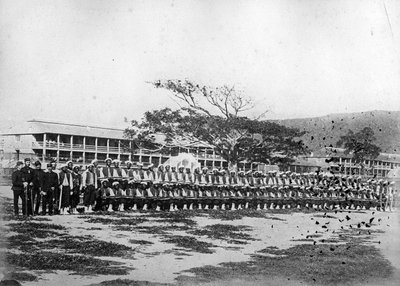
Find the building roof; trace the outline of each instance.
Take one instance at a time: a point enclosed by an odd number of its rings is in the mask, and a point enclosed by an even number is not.
[[[20,135],[41,134],[45,133],[62,134],[80,136],[87,136],[104,138],[117,139],[124,139],[123,135],[124,129],[111,128],[94,126],[74,124],[56,122],[39,120],[30,120],[20,125],[17,125],[11,128],[7,131],[0,135]]]

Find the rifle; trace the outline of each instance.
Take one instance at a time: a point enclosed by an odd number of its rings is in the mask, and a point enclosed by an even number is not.
[[[60,190],[59,203],[59,210],[61,210],[61,202],[62,196],[63,186],[60,186]]]
[[[28,186],[25,187],[24,185],[24,192],[25,204],[24,208],[25,206],[25,215],[28,215],[28,207],[27,196],[28,198],[27,194],[27,190]]]
[[[34,206],[33,195],[33,191],[32,187],[30,193],[31,201],[32,215],[34,214]]]

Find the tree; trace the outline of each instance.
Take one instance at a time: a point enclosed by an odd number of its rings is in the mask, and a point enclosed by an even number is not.
[[[131,121],[131,127],[125,130],[126,137],[132,139],[136,148],[143,148],[156,149],[162,152],[166,147],[174,145],[181,141],[191,144],[203,142],[213,147],[229,164],[229,168],[237,168],[237,164],[242,161],[288,165],[294,156],[306,152],[302,141],[295,139],[305,134],[296,129],[284,127],[274,122],[262,120],[259,118],[251,119],[241,114],[254,106],[251,98],[245,96],[233,87],[226,86],[215,88],[204,86],[200,86],[188,80],[168,80],[166,81],[158,81],[151,83],[157,88],[162,88],[167,90],[184,105],[178,110],[172,110],[168,108],[146,112],[141,122]],[[164,134],[164,138],[161,142],[154,134]]]
[[[374,159],[379,156],[382,149],[372,142],[376,141],[373,130],[369,127],[366,127],[361,130],[355,133],[351,130],[348,130],[347,134],[340,137],[340,140],[336,143],[339,147],[343,146],[345,149],[345,154],[353,153],[353,160],[361,166],[361,171],[364,172],[364,163],[365,159]]]

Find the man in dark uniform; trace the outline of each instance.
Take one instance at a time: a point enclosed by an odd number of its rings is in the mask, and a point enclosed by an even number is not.
[[[53,166],[51,163],[47,164],[47,172],[44,173],[43,186],[43,187],[42,191],[44,196],[43,203],[43,215],[45,215],[47,210],[47,205],[48,207],[48,214],[50,215],[54,214],[53,213],[54,195],[58,186],[58,176],[53,170]]]
[[[41,168],[41,162],[39,161],[34,162],[35,168],[33,171],[33,200],[35,203],[34,214],[38,216],[39,211],[39,208],[41,204],[42,198],[41,191],[42,193],[44,178],[44,172]]]
[[[80,168],[80,166],[74,166],[73,169],[72,176],[73,186],[72,193],[70,197],[70,205],[72,210],[71,210],[73,214],[78,214],[76,208],[79,203],[80,197],[80,189],[82,182],[82,177],[80,173],[79,174]]]
[[[21,170],[24,163],[20,161],[18,161],[16,165],[17,170],[12,173],[12,186],[14,201],[14,211],[15,215],[19,215],[19,209],[18,202],[20,197],[22,201],[22,211],[23,215],[26,215],[26,210],[27,210],[25,193],[24,191],[28,184],[24,180],[24,175],[22,171]]]
[[[29,158],[25,158],[25,165],[21,170],[24,176],[24,182],[27,182],[26,192],[27,194],[27,215],[33,215],[34,204],[33,197],[33,170],[30,166],[31,162]]]

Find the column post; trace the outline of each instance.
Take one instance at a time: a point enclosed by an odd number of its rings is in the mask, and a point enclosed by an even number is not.
[[[58,134],[57,137],[57,164],[59,164],[60,156],[60,134]]]
[[[98,139],[96,136],[95,141],[95,159],[97,159],[98,151]]]
[[[70,159],[72,162],[73,158],[73,135],[71,135],[70,138]]]
[[[109,139],[107,139],[107,157],[110,157],[109,152]]]
[[[121,156],[121,142],[122,141],[118,140],[118,160],[120,160]]]
[[[44,165],[46,157],[46,142],[47,138],[46,133],[44,133],[43,138],[43,148],[42,157],[43,165]]]
[[[84,136],[83,139],[83,152],[82,154],[83,164],[86,165],[86,136]]]

